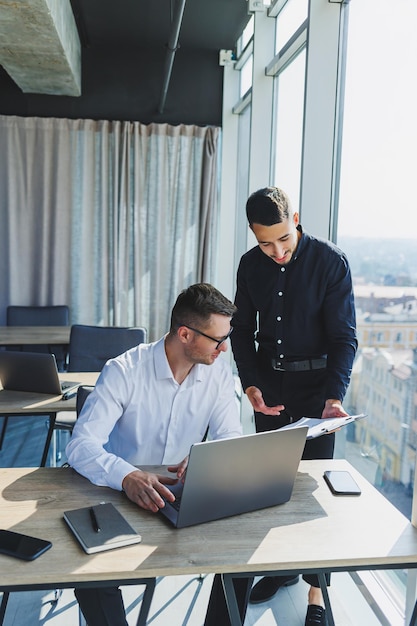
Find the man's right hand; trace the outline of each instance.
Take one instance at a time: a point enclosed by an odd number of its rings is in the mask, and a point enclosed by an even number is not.
[[[136,470],[126,475],[123,480],[122,487],[129,499],[141,507],[152,512],[157,512],[166,505],[163,499],[173,502],[175,497],[169,489],[164,486],[164,484],[171,485],[178,483],[178,478],[172,478],[147,472]]]
[[[260,389],[254,386],[249,386],[245,391],[246,394],[255,412],[259,412],[268,415],[275,416],[279,415],[281,411],[285,409],[284,405],[278,405],[273,407],[269,407],[265,404],[262,393]]]

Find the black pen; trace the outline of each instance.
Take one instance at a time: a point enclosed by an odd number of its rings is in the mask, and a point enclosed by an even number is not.
[[[95,512],[94,507],[90,507],[90,517],[92,522],[93,528],[95,531],[96,532],[100,532],[101,529],[98,522],[97,517]]]

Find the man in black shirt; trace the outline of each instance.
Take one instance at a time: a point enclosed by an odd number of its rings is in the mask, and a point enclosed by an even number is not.
[[[233,318],[232,348],[243,388],[254,410],[257,432],[279,428],[304,416],[336,417],[347,415],[341,404],[349,382],[353,362],[357,347],[354,301],[350,269],[347,259],[342,251],[330,242],[313,237],[302,231],[298,213],[293,211],[287,196],[280,188],[271,187],[255,191],[249,198],[246,207],[249,225],[259,244],[242,256],[237,273],[236,312]],[[306,626],[326,624],[322,596],[316,575],[303,577],[310,585]],[[298,576],[263,577],[252,590],[250,600],[255,603],[269,600],[280,587],[297,582]],[[303,459],[332,458],[334,449],[334,433],[307,441],[303,455]]]

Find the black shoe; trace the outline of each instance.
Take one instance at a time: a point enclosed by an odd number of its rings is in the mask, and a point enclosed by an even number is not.
[[[249,602],[255,604],[265,602],[272,598],[281,587],[290,586],[296,584],[299,579],[298,575],[291,578],[287,578],[283,576],[279,576],[263,577],[260,581],[255,584],[250,593]]]
[[[325,614],[325,610],[323,607],[316,605],[309,605],[308,608],[306,617],[305,622],[305,626],[327,626],[327,622]]]

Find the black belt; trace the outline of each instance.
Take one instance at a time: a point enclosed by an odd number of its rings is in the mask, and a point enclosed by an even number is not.
[[[327,359],[324,357],[295,361],[284,361],[274,358],[271,359],[271,363],[274,370],[278,371],[295,372],[304,371],[325,369],[327,364]]]

